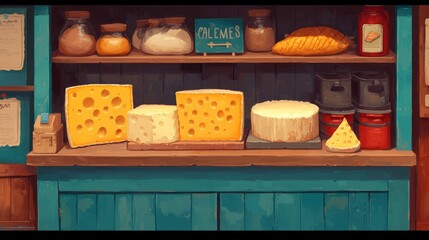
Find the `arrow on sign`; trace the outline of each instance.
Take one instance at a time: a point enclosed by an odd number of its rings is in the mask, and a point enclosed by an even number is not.
[[[215,46],[226,46],[226,48],[228,48],[232,46],[232,44],[228,42],[224,43],[215,43],[211,42],[206,44],[211,48],[213,48]]]

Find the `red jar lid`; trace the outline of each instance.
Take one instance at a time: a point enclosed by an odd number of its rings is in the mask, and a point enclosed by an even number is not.
[[[111,24],[104,24],[100,25],[101,31],[102,32],[125,32],[126,30],[127,25],[122,23],[113,23]]]
[[[90,16],[90,12],[88,11],[65,11],[64,14],[66,18],[79,18],[88,19]]]
[[[164,20],[161,18],[151,18],[153,19],[148,19],[148,22],[149,26],[156,27],[160,25]]]

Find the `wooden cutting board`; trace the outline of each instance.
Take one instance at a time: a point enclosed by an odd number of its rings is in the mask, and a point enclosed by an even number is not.
[[[247,132],[245,129],[245,133],[242,141],[180,141],[172,143],[162,144],[142,144],[134,142],[127,142],[127,150],[135,151],[144,150],[240,150],[245,149],[245,141],[247,136]]]

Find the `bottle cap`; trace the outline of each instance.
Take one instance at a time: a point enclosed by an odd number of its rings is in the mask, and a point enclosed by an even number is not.
[[[90,12],[88,11],[65,11],[64,14],[66,18],[77,18],[88,19],[90,16]]]
[[[127,25],[122,23],[112,23],[110,24],[104,24],[100,25],[101,31],[102,32],[125,32],[126,30]]]

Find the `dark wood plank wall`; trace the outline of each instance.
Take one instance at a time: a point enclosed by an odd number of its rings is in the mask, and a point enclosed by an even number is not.
[[[251,64],[241,63],[235,64],[53,64],[53,111],[64,113],[63,109],[64,101],[64,89],[69,86],[92,83],[110,83],[133,84],[134,100],[134,106],[151,103],[170,104],[175,104],[175,92],[182,89],[220,88],[238,90],[243,91],[245,96],[245,116],[248,122],[251,107],[256,103],[268,100],[291,99],[306,101],[313,101],[315,88],[314,73],[321,71],[386,70],[391,79],[391,100],[394,104],[395,82],[395,64]],[[132,6],[94,6],[88,5],[80,6],[53,6],[52,21],[53,36],[52,49],[57,49],[58,43],[58,36],[64,22],[62,14],[66,10],[88,10],[92,13],[91,20],[98,35],[100,23],[124,22],[128,24],[127,34],[130,37],[135,29],[135,19],[174,16],[185,16],[190,32],[194,31],[194,18],[223,17],[241,17],[244,23],[248,21],[247,10],[251,8],[263,7],[272,9],[272,13],[275,20],[277,35],[277,40],[281,40],[285,34],[301,27],[324,25],[335,28],[347,35],[357,37],[357,17],[363,6],[345,5],[341,6],[329,5],[268,5],[264,6],[226,5],[201,5],[189,6],[185,5],[169,6],[138,5]],[[386,6],[391,18],[391,49],[395,50],[395,6]],[[234,79],[234,67],[237,72],[237,79]]]

